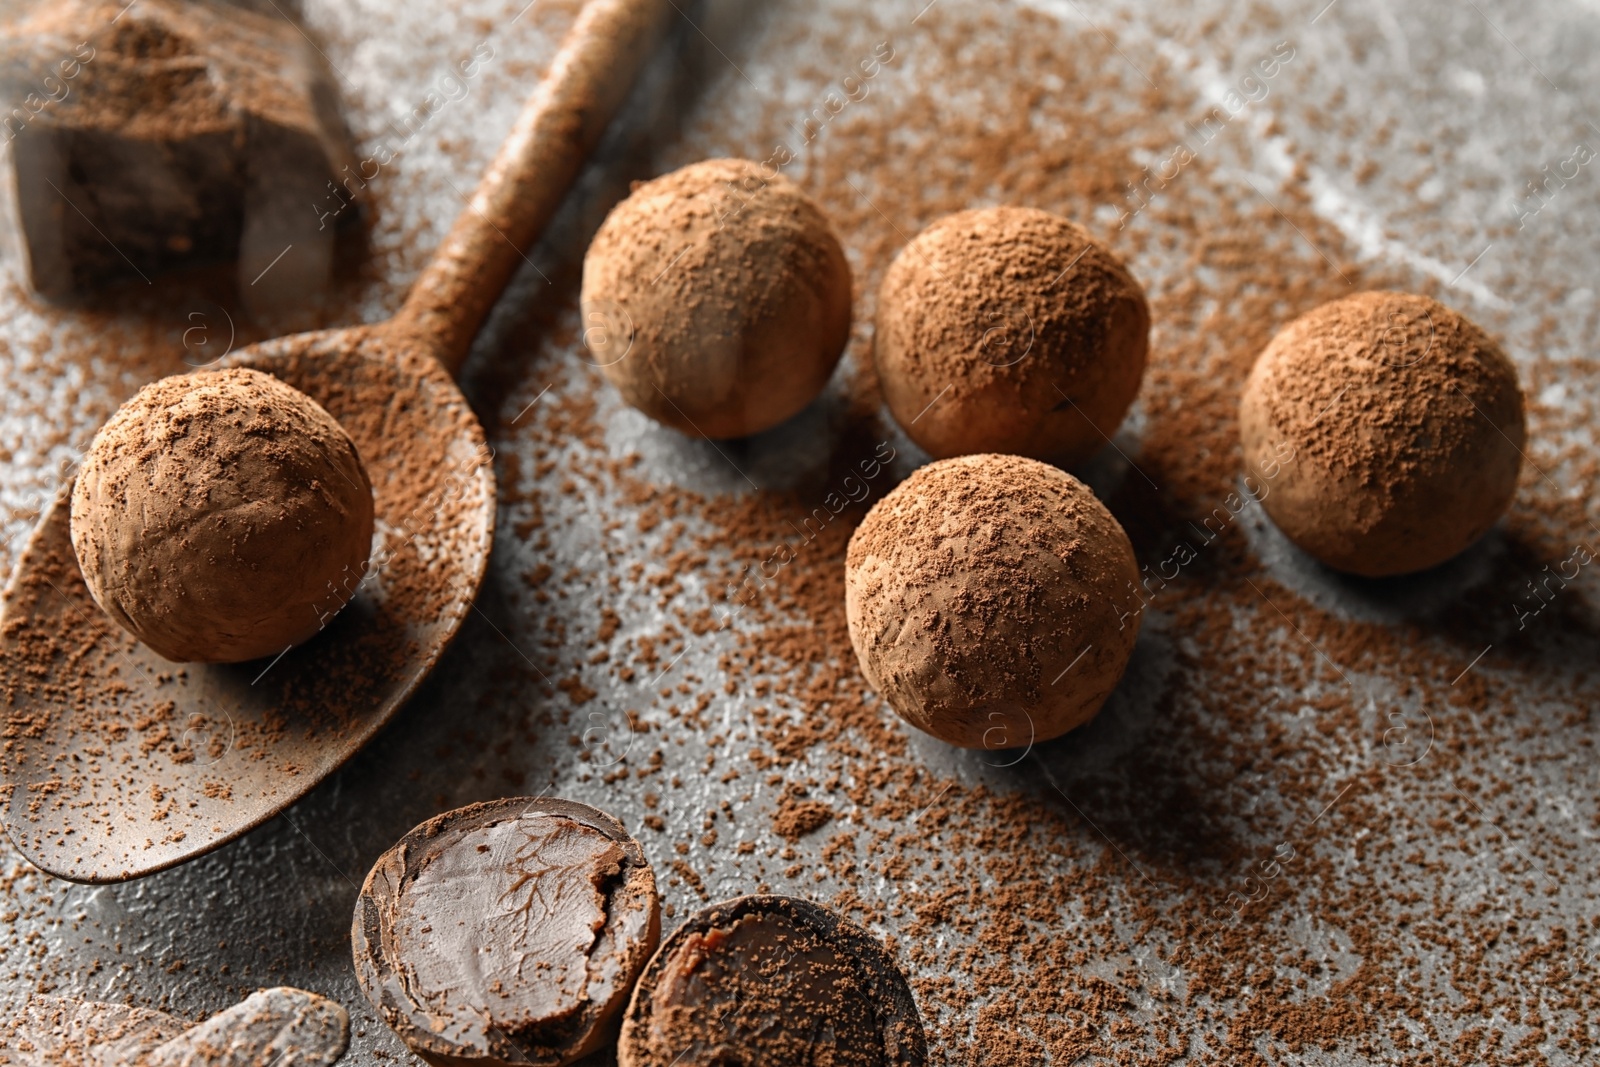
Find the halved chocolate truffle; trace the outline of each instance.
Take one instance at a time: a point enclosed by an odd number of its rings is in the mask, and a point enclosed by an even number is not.
[[[718,904],[691,916],[660,948],[641,977],[625,1017],[618,1052],[618,1067],[806,1067],[824,1063],[839,1067],[919,1067],[927,1061],[926,1041],[920,1016],[906,981],[881,944],[861,927],[814,903],[795,898],[763,895],[742,897]]]
[[[509,798],[457,809],[420,824],[380,858],[367,877],[356,908],[351,936],[357,977],[370,1003],[416,1054],[433,1065],[561,1067],[593,1052],[616,1034],[617,1016],[660,936],[659,904],[653,873],[640,847],[614,818],[587,805],[556,799]]]

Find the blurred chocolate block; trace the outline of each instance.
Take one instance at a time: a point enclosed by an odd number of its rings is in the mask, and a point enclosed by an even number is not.
[[[68,0],[50,4],[10,27],[0,46],[0,200],[22,276],[32,291],[53,300],[79,296],[105,283],[205,262],[236,261],[239,291],[249,305],[263,309],[293,306],[319,295],[329,281],[336,224],[353,219],[352,192],[339,181],[352,178],[354,158],[326,63],[300,29],[285,19],[206,0],[140,0],[136,3]]]
[[[46,995],[31,995],[9,1022],[0,1023],[0,1065],[7,1067],[298,1067],[329,1067],[342,1057],[349,1043],[349,1017],[341,1005],[313,993],[287,987],[260,990],[200,1024],[190,1024],[160,1011]]]
[[[163,1012],[129,1006],[85,1001],[49,995],[31,995],[0,1027],[0,1063],[12,1067],[57,1067],[68,1064],[97,1067],[107,1064],[142,1064],[153,1051],[182,1035],[191,1025]]]
[[[342,1058],[349,1043],[349,1019],[344,1007],[314,993],[287,987],[258,990],[241,1002],[150,1051],[139,1067],[327,1067]]]

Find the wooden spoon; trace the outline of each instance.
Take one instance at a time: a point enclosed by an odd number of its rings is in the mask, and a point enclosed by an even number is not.
[[[140,644],[97,609],[82,581],[69,538],[70,482],[57,494],[22,553],[0,608],[0,712],[5,718],[0,760],[0,806],[11,841],[27,859],[53,875],[79,882],[112,883],[148,875],[205,854],[278,814],[346,761],[390,719],[438,660],[474,600],[487,566],[496,512],[493,474],[484,432],[452,379],[482,323],[534,240],[550,220],[665,29],[671,0],[590,0],[467,206],[391,321],[293,336],[246,348],[220,364],[265,370],[310,395],[340,421],[359,449],[373,485],[377,525],[372,566],[353,591],[330,590],[328,631],[270,661],[229,665],[171,664]]]

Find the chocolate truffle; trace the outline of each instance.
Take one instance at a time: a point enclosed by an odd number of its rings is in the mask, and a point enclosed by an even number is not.
[[[919,1067],[928,1060],[921,1017],[903,976],[876,938],[849,921],[809,901],[779,896],[747,896],[713,906],[690,917],[660,948],[641,977],[628,1008],[618,1049],[618,1067],[705,1067],[734,1064],[767,1067]]]
[[[378,1013],[422,1060],[447,1067],[571,1064],[612,1040],[629,994],[660,938],[660,919],[654,875],[640,847],[614,818],[587,805],[556,799],[509,798],[456,809],[417,826],[379,859],[368,875],[357,903],[351,936],[358,982]]]
[[[72,492],[70,524],[73,546],[87,588],[103,610],[157,653],[176,662],[236,662],[280,653],[315,634],[329,617],[329,589],[351,588],[361,579],[374,534],[372,488],[355,446],[336,420],[310,398],[272,376],[246,368],[168,377],[145,387],[115,413],[92,441]]]
[[[800,411],[824,388],[849,336],[852,293],[851,273],[838,239],[821,209],[790,180],[745,160],[727,159],[700,162],[638,186],[605,220],[585,256],[582,287],[583,335],[594,359],[628,404],[685,434],[716,439],[749,435],[774,426]]]
[[[1054,738],[1092,719],[1124,672],[1139,630],[1138,570],[1131,544],[1119,523],[1083,483],[1054,467],[1020,456],[987,454],[937,461],[918,470],[874,506],[849,541],[846,565],[846,605],[850,636],[866,679],[907,722],[950,744],[971,748],[1010,749]]]
[[[1256,479],[1264,508],[1291,541],[1330,567],[1370,578],[1425,570],[1450,558],[1480,538],[1507,508],[1516,490],[1526,436],[1524,401],[1513,364],[1481,329],[1454,311],[1425,296],[1393,292],[1365,292],[1314,308],[1281,330],[1257,359],[1244,389],[1240,413],[1241,442],[1247,471]]]
[[[1049,212],[1030,208],[999,207],[955,213],[929,226],[898,255],[885,275],[878,301],[874,355],[885,399],[896,420],[916,443],[936,458],[987,452],[1019,454],[1068,466],[1084,461],[1116,432],[1139,388],[1147,354],[1150,316],[1142,289],[1116,255],[1077,224]]]

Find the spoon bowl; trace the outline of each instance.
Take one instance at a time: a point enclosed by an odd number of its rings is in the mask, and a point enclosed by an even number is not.
[[[236,664],[171,664],[101,613],[82,581],[69,537],[70,485],[59,493],[24,550],[6,596],[0,635],[0,681],[9,695],[5,823],[15,846],[35,866],[76,882],[110,882],[162,870],[239,836],[270,818],[347,760],[388,722],[434,666],[470,609],[489,559],[495,512],[494,477],[485,435],[453,381],[435,358],[384,329],[359,327],[283,338],[242,350],[221,364],[269,372],[315,399],[341,423],[361,454],[374,490],[375,530],[371,563],[351,588],[328,591],[325,631],[275,658]]]

